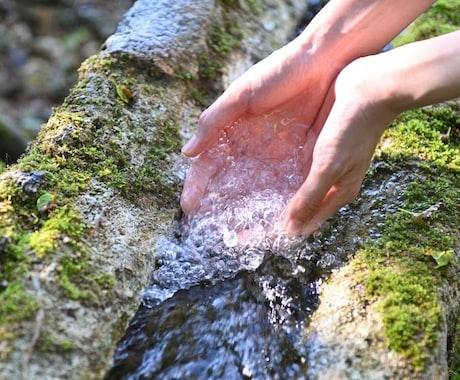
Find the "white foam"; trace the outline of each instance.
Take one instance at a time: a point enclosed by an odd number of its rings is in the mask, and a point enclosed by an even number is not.
[[[262,250],[277,249],[287,250],[294,239],[287,236],[281,228],[282,215],[289,200],[305,179],[308,159],[304,147],[307,142],[308,126],[293,117],[289,117],[279,111],[268,115],[247,117],[240,119],[222,132],[216,145],[193,161],[191,169],[194,173],[202,173],[200,178],[209,179],[199,184],[204,188],[204,193],[194,212],[190,213],[187,220],[190,235],[199,234],[217,250],[218,242],[222,242],[224,248],[241,248],[256,247]]]

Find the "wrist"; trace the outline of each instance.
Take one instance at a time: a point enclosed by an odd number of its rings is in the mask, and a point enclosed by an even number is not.
[[[398,90],[397,86],[394,86],[392,80],[385,80],[385,68],[380,60],[380,55],[375,55],[357,59],[345,67],[340,73],[336,81],[335,88],[335,96],[336,102],[340,100],[346,102],[349,108],[355,109],[357,113],[365,117],[370,128],[379,136],[397,116],[401,112],[400,105],[394,96]]]
[[[378,53],[413,20],[430,6],[435,0],[420,0],[416,2],[400,2],[396,0],[331,0],[316,16],[298,37],[299,43],[309,50],[313,56],[323,64],[331,65],[334,70],[339,72],[347,65],[358,58]],[[398,7],[397,15],[393,10]]]

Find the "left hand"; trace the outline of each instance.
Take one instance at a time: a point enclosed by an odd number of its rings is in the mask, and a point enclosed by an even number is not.
[[[377,144],[382,134],[390,122],[397,116],[398,112],[385,104],[387,94],[382,94],[378,74],[372,68],[376,55],[356,60],[343,70],[329,90],[318,117],[312,128],[320,131],[312,153],[311,166],[305,181],[291,200],[287,208],[284,220],[285,229],[288,233],[308,235],[317,230],[322,223],[347,203],[355,199],[359,192],[362,181],[369,166]]]

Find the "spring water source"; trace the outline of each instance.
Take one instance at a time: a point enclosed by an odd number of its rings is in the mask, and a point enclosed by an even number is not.
[[[157,259],[150,287],[144,292],[141,306],[116,351],[113,366],[105,379],[303,379],[306,372],[304,348],[300,345],[302,330],[318,303],[318,287],[325,269],[333,265],[321,255],[317,245],[302,237],[288,237],[281,229],[282,214],[289,199],[305,178],[308,159],[313,137],[307,125],[294,118],[289,118],[281,111],[269,115],[243,118],[222,132],[216,145],[193,161],[184,187],[186,215],[177,223],[174,236],[163,237],[156,248]]]

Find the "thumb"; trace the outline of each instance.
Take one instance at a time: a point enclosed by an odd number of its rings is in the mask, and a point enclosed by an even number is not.
[[[284,222],[284,226],[287,233],[294,235],[303,234],[308,235],[315,231],[320,226],[314,223],[314,217],[322,207],[327,194],[329,193],[333,185],[334,180],[330,176],[322,175],[312,166],[312,167],[306,179],[302,185],[292,198],[287,207]]]

